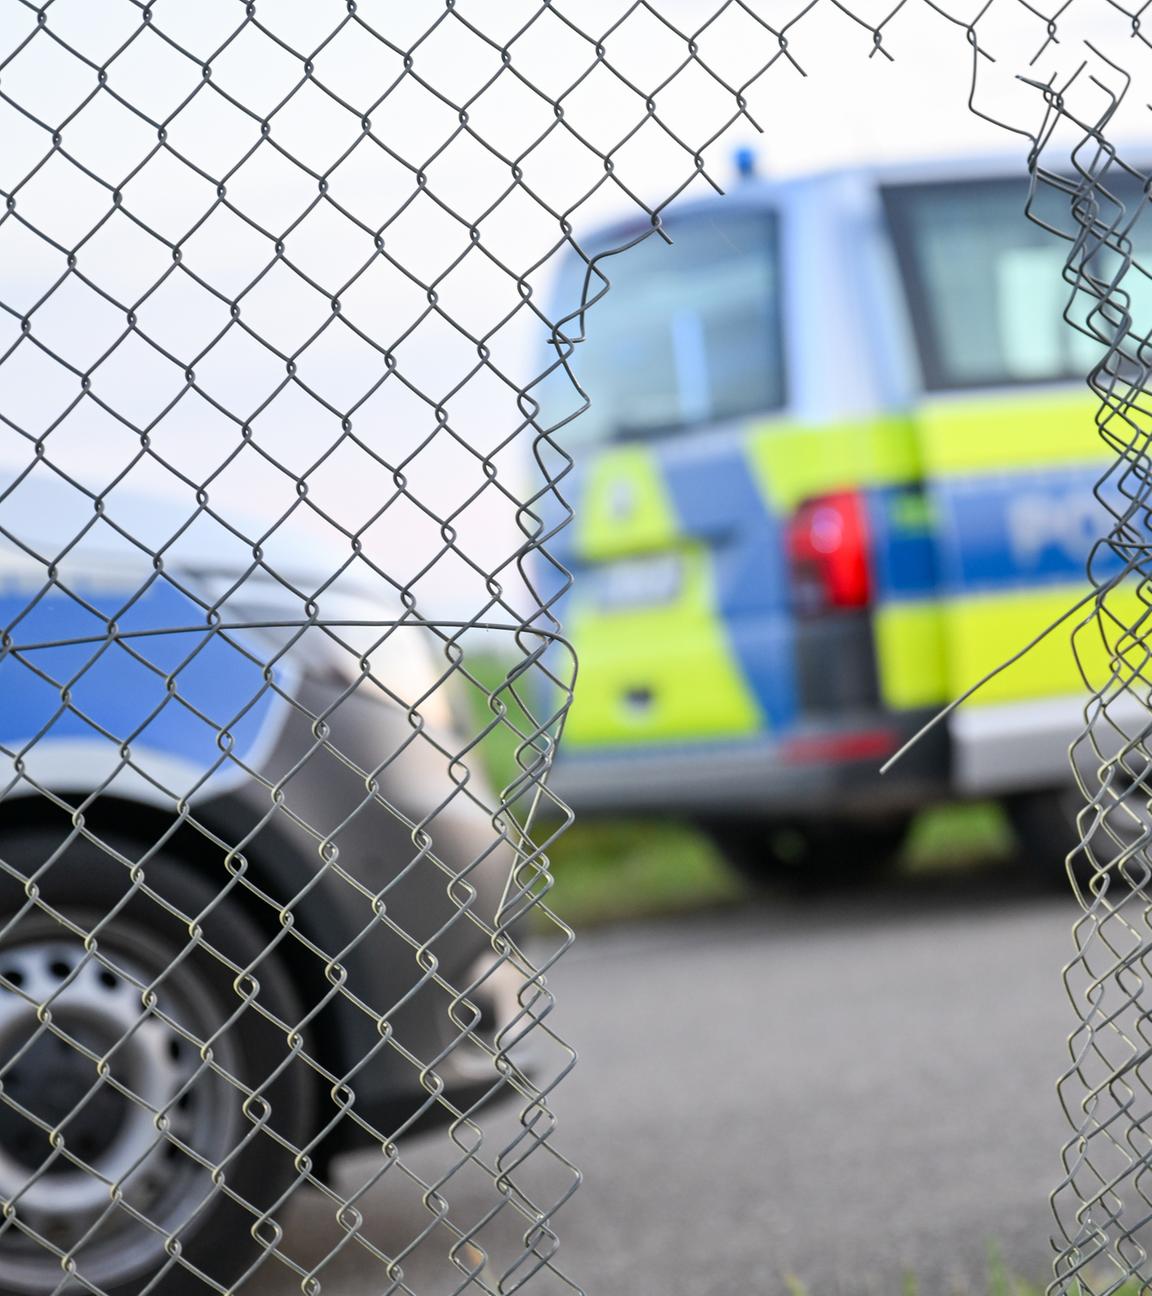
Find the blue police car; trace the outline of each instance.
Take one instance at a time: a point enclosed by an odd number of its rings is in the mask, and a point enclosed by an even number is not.
[[[0,1049],[0,1290],[32,1296],[57,1290],[68,1268],[82,1289],[110,1293],[228,1290],[276,1243],[278,1211],[294,1186],[319,1180],[337,1152],[389,1142],[419,1124],[450,1119],[508,1090],[504,1031],[518,1014],[516,973],[494,953],[492,935],[510,862],[481,777],[469,768],[439,684],[450,663],[436,660],[422,629],[406,624],[386,634],[392,612],[335,573],[355,555],[327,563],[313,547],[284,544],[193,506],[182,508],[111,494],[97,501],[42,472],[17,480],[0,499]]]

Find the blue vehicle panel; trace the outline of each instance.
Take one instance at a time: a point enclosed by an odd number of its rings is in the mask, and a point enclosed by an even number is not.
[[[231,757],[245,762],[257,747],[278,700],[272,685],[284,672],[266,669],[260,645],[206,628],[204,609],[161,577],[143,595],[107,588],[77,588],[75,597],[53,589],[31,605],[27,594],[0,595],[0,618],[12,639],[13,649],[0,660],[0,744],[16,753],[35,740],[40,744],[89,739],[145,748],[175,757],[204,774]],[[108,622],[114,617],[121,633],[117,641],[108,640]]]

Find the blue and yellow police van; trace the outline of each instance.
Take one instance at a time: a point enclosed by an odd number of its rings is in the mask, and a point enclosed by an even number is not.
[[[555,551],[576,578],[563,615],[580,662],[577,689],[555,770],[555,787],[578,811],[676,813],[706,828],[735,863],[760,875],[795,866],[859,874],[892,858],[915,812],[934,801],[999,798],[1034,854],[1052,865],[1071,847],[1069,742],[1083,725],[1086,688],[1081,669],[1107,668],[1108,646],[1077,656],[1060,630],[991,681],[882,777],[878,768],[939,709],[996,668],[1086,594],[1085,557],[1109,520],[1093,489],[1106,459],[1086,378],[1104,348],[1064,318],[1072,292],[1060,274],[1070,245],[1025,213],[1069,234],[1076,231],[1067,195],[1031,185],[1019,161],[972,160],[862,167],[785,180],[747,179],[730,194],[682,204],[663,223],[672,243],[652,235],[618,255],[595,255],[634,242],[649,226],[624,222],[599,233],[561,275],[557,297],[564,314],[598,296],[563,328],[577,343],[569,363],[591,406],[563,432],[576,464],[566,492],[575,512]]]

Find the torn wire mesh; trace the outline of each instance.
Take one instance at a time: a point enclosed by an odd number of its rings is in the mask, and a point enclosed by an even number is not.
[[[1051,1198],[1059,1229],[1053,1293],[1104,1293],[1144,1285],[1152,1274],[1148,1253],[1147,1006],[1143,999],[1148,953],[1149,727],[1146,633],[1146,570],[1149,527],[1146,411],[1148,320],[1143,316],[1148,274],[1146,216],[1149,175],[1137,158],[1122,155],[1111,141],[1111,121],[1135,87],[1124,69],[1104,59],[1107,79],[1091,78],[1105,102],[1098,116],[1088,117],[1069,103],[1083,65],[1063,84],[1042,87],[1049,111],[1037,145],[1062,128],[1081,138],[1071,152],[1072,165],[1048,170],[1040,148],[1033,155],[1035,184],[1063,194],[1071,219],[1051,232],[1071,243],[1064,273],[1069,290],[1066,318],[1097,344],[1099,359],[1088,380],[1100,403],[1096,426],[1114,459],[1096,485],[1095,496],[1107,512],[1111,529],[1095,543],[1087,565],[1093,599],[1077,620],[1071,637],[1090,697],[1084,709],[1085,724],[1071,751],[1081,804],[1077,818],[1080,841],[1068,858],[1068,871],[1083,913],[1074,927],[1076,954],[1065,970],[1065,985],[1080,1022],[1069,1040],[1070,1065],[1059,1081],[1060,1098],[1073,1132],[1063,1150],[1065,1177]]]
[[[1037,141],[1044,102],[1076,121],[1038,72],[1010,112],[981,94],[988,77],[1009,93],[1029,61],[1053,58],[1072,17],[1002,0],[969,13],[906,1],[883,13],[818,2],[778,14],[757,3],[440,5],[103,3],[85,6],[8,4],[0,38],[4,284],[0,386],[4,760],[0,903],[0,1273],[11,1292],[336,1291],[365,1264],[378,1291],[574,1289],[558,1264],[556,1216],[579,1180],[555,1127],[551,1096],[575,1057],[554,1026],[547,974],[573,935],[549,906],[548,847],[569,816],[545,781],[569,702],[574,666],[556,615],[569,578],[547,546],[567,520],[565,428],[587,402],[569,364],[611,270],[581,242],[608,193],[654,236],[669,202],[708,181],[708,160],[773,79],[816,69],[825,50],[804,31],[828,19],[847,49],[888,59],[910,14],[927,14],[953,42],[973,111]],[[1081,1169],[1065,1185],[1085,1204],[1067,1273],[1104,1248],[1132,1274],[1144,1263],[1115,1178],[1086,1189]],[[562,256],[585,263],[581,294],[546,308],[548,275]],[[998,12],[1021,16],[1027,53],[994,63]],[[322,1236],[297,1237],[292,1212],[305,1193],[324,1201]],[[1114,443],[1138,511],[1146,460],[1122,437]],[[1126,921],[1112,893],[1091,900],[1090,931]],[[1101,287],[1078,238],[1070,262],[1078,289]],[[1125,1146],[1094,1106],[1091,1138]],[[559,374],[568,408],[545,408],[544,387]],[[374,1154],[342,1177],[336,1156],[357,1148]],[[1144,1163],[1135,1153],[1127,1182],[1140,1195]],[[410,1135],[431,1126],[440,1139],[412,1150]],[[1125,255],[1119,216],[1102,236]],[[1124,352],[1104,306],[1109,356]],[[1112,872],[1131,881],[1135,847]],[[1130,420],[1137,396],[1108,407]]]

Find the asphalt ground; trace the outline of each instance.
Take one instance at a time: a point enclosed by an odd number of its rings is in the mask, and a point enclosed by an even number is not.
[[[1056,1181],[1064,1129],[1054,1090],[1072,1020],[1059,977],[1071,947],[1072,903],[1005,876],[980,874],[958,879],[906,881],[860,895],[783,900],[668,923],[608,928],[584,936],[549,979],[558,999],[552,1025],[581,1050],[580,1065],[555,1092],[555,1146],[579,1164],[587,1180],[556,1218],[560,1266],[587,1292],[640,1296],[740,1296],[787,1291],[787,1275],[800,1278],[811,1296],[898,1296],[905,1273],[916,1273],[921,1296],[986,1293],[987,1249],[997,1246],[1007,1268],[1041,1284],[1048,1271],[1052,1225],[1046,1196]],[[366,1220],[361,1235],[401,1262],[402,1278],[354,1241],[318,1271],[325,1292],[349,1296],[389,1291],[453,1293],[462,1277],[445,1259],[451,1235],[439,1224],[412,1250],[411,1239],[434,1223],[418,1184],[393,1168],[357,1200]],[[302,1262],[315,1266],[345,1235],[333,1221],[334,1206],[317,1195],[299,1198],[287,1223]],[[496,1200],[485,1176],[466,1168],[440,1189],[457,1221],[478,1221]],[[453,1162],[451,1145],[443,1132],[411,1140],[403,1147],[404,1168],[430,1182]],[[350,1157],[339,1174],[342,1191],[356,1192],[380,1170],[380,1157]],[[497,1268],[519,1248],[509,1211],[486,1234]],[[526,1179],[542,1196],[566,1182],[538,1153],[523,1167]],[[487,1129],[489,1148],[514,1136],[513,1114],[506,1112]],[[526,1284],[527,1296],[571,1291],[546,1273]],[[261,1282],[261,1293],[294,1290],[283,1275]]]

